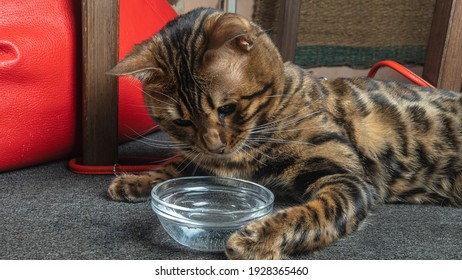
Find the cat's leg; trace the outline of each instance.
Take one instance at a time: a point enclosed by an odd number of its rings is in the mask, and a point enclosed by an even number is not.
[[[138,175],[124,174],[117,177],[112,181],[107,191],[108,196],[113,200],[119,201],[136,202],[145,201],[149,199],[152,188],[154,184],[173,178],[182,176],[179,166],[184,162],[184,158],[177,158],[158,169],[142,175]]]
[[[357,176],[345,174],[324,176],[315,182],[310,188],[309,198],[306,203],[279,211],[274,214],[255,222],[250,223],[241,230],[233,234],[228,241],[226,251],[227,256],[231,259],[280,259],[292,253],[299,252],[306,252],[319,249],[348,234],[355,230],[367,214],[376,201],[375,188]]]

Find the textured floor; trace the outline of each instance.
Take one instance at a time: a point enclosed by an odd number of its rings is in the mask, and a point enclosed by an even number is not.
[[[165,233],[151,210],[148,202],[135,204],[119,203],[108,200],[105,193],[108,184],[113,176],[107,175],[77,175],[67,170],[67,161],[59,161],[24,169],[0,174],[0,259],[223,259],[224,255],[220,253],[205,253],[190,250],[179,245]],[[427,206],[399,205],[384,205],[368,218],[359,231],[336,242],[327,248],[318,252],[293,256],[294,259],[462,259],[462,209]],[[148,148],[131,144],[124,147],[124,151],[141,153]],[[284,206],[278,203],[277,207]]]

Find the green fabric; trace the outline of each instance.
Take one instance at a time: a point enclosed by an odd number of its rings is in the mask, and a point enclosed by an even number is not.
[[[402,64],[411,65],[421,65],[424,63],[426,46],[418,46],[362,47],[325,46],[298,46],[296,52],[295,59],[295,63],[306,68],[310,68],[324,66],[349,66],[355,68],[369,68],[377,62],[383,60],[393,60]]]

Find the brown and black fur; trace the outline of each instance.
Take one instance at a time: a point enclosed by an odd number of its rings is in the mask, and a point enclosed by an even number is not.
[[[232,259],[278,259],[295,252],[317,250],[354,231],[375,205],[385,202],[398,203],[427,203],[460,207],[462,203],[462,96],[456,93],[391,82],[386,82],[362,78],[325,80],[314,77],[308,72],[290,63],[283,63],[279,54],[269,38],[259,27],[240,16],[209,9],[197,9],[174,20],[156,35],[136,47],[110,73],[116,75],[132,75],[142,81],[146,104],[154,120],[172,139],[180,155],[162,168],[141,176],[126,175],[115,178],[107,192],[113,200],[136,201],[148,199],[152,184],[170,178],[201,173],[252,180],[283,194],[292,196],[298,205],[277,212],[259,221],[253,222],[231,236],[227,244],[226,255]]]

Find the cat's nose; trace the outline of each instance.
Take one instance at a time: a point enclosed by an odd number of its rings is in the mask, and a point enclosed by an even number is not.
[[[208,129],[206,133],[203,135],[203,139],[206,147],[210,152],[215,153],[223,153],[225,149],[226,145],[223,143],[217,130],[215,129]]]

